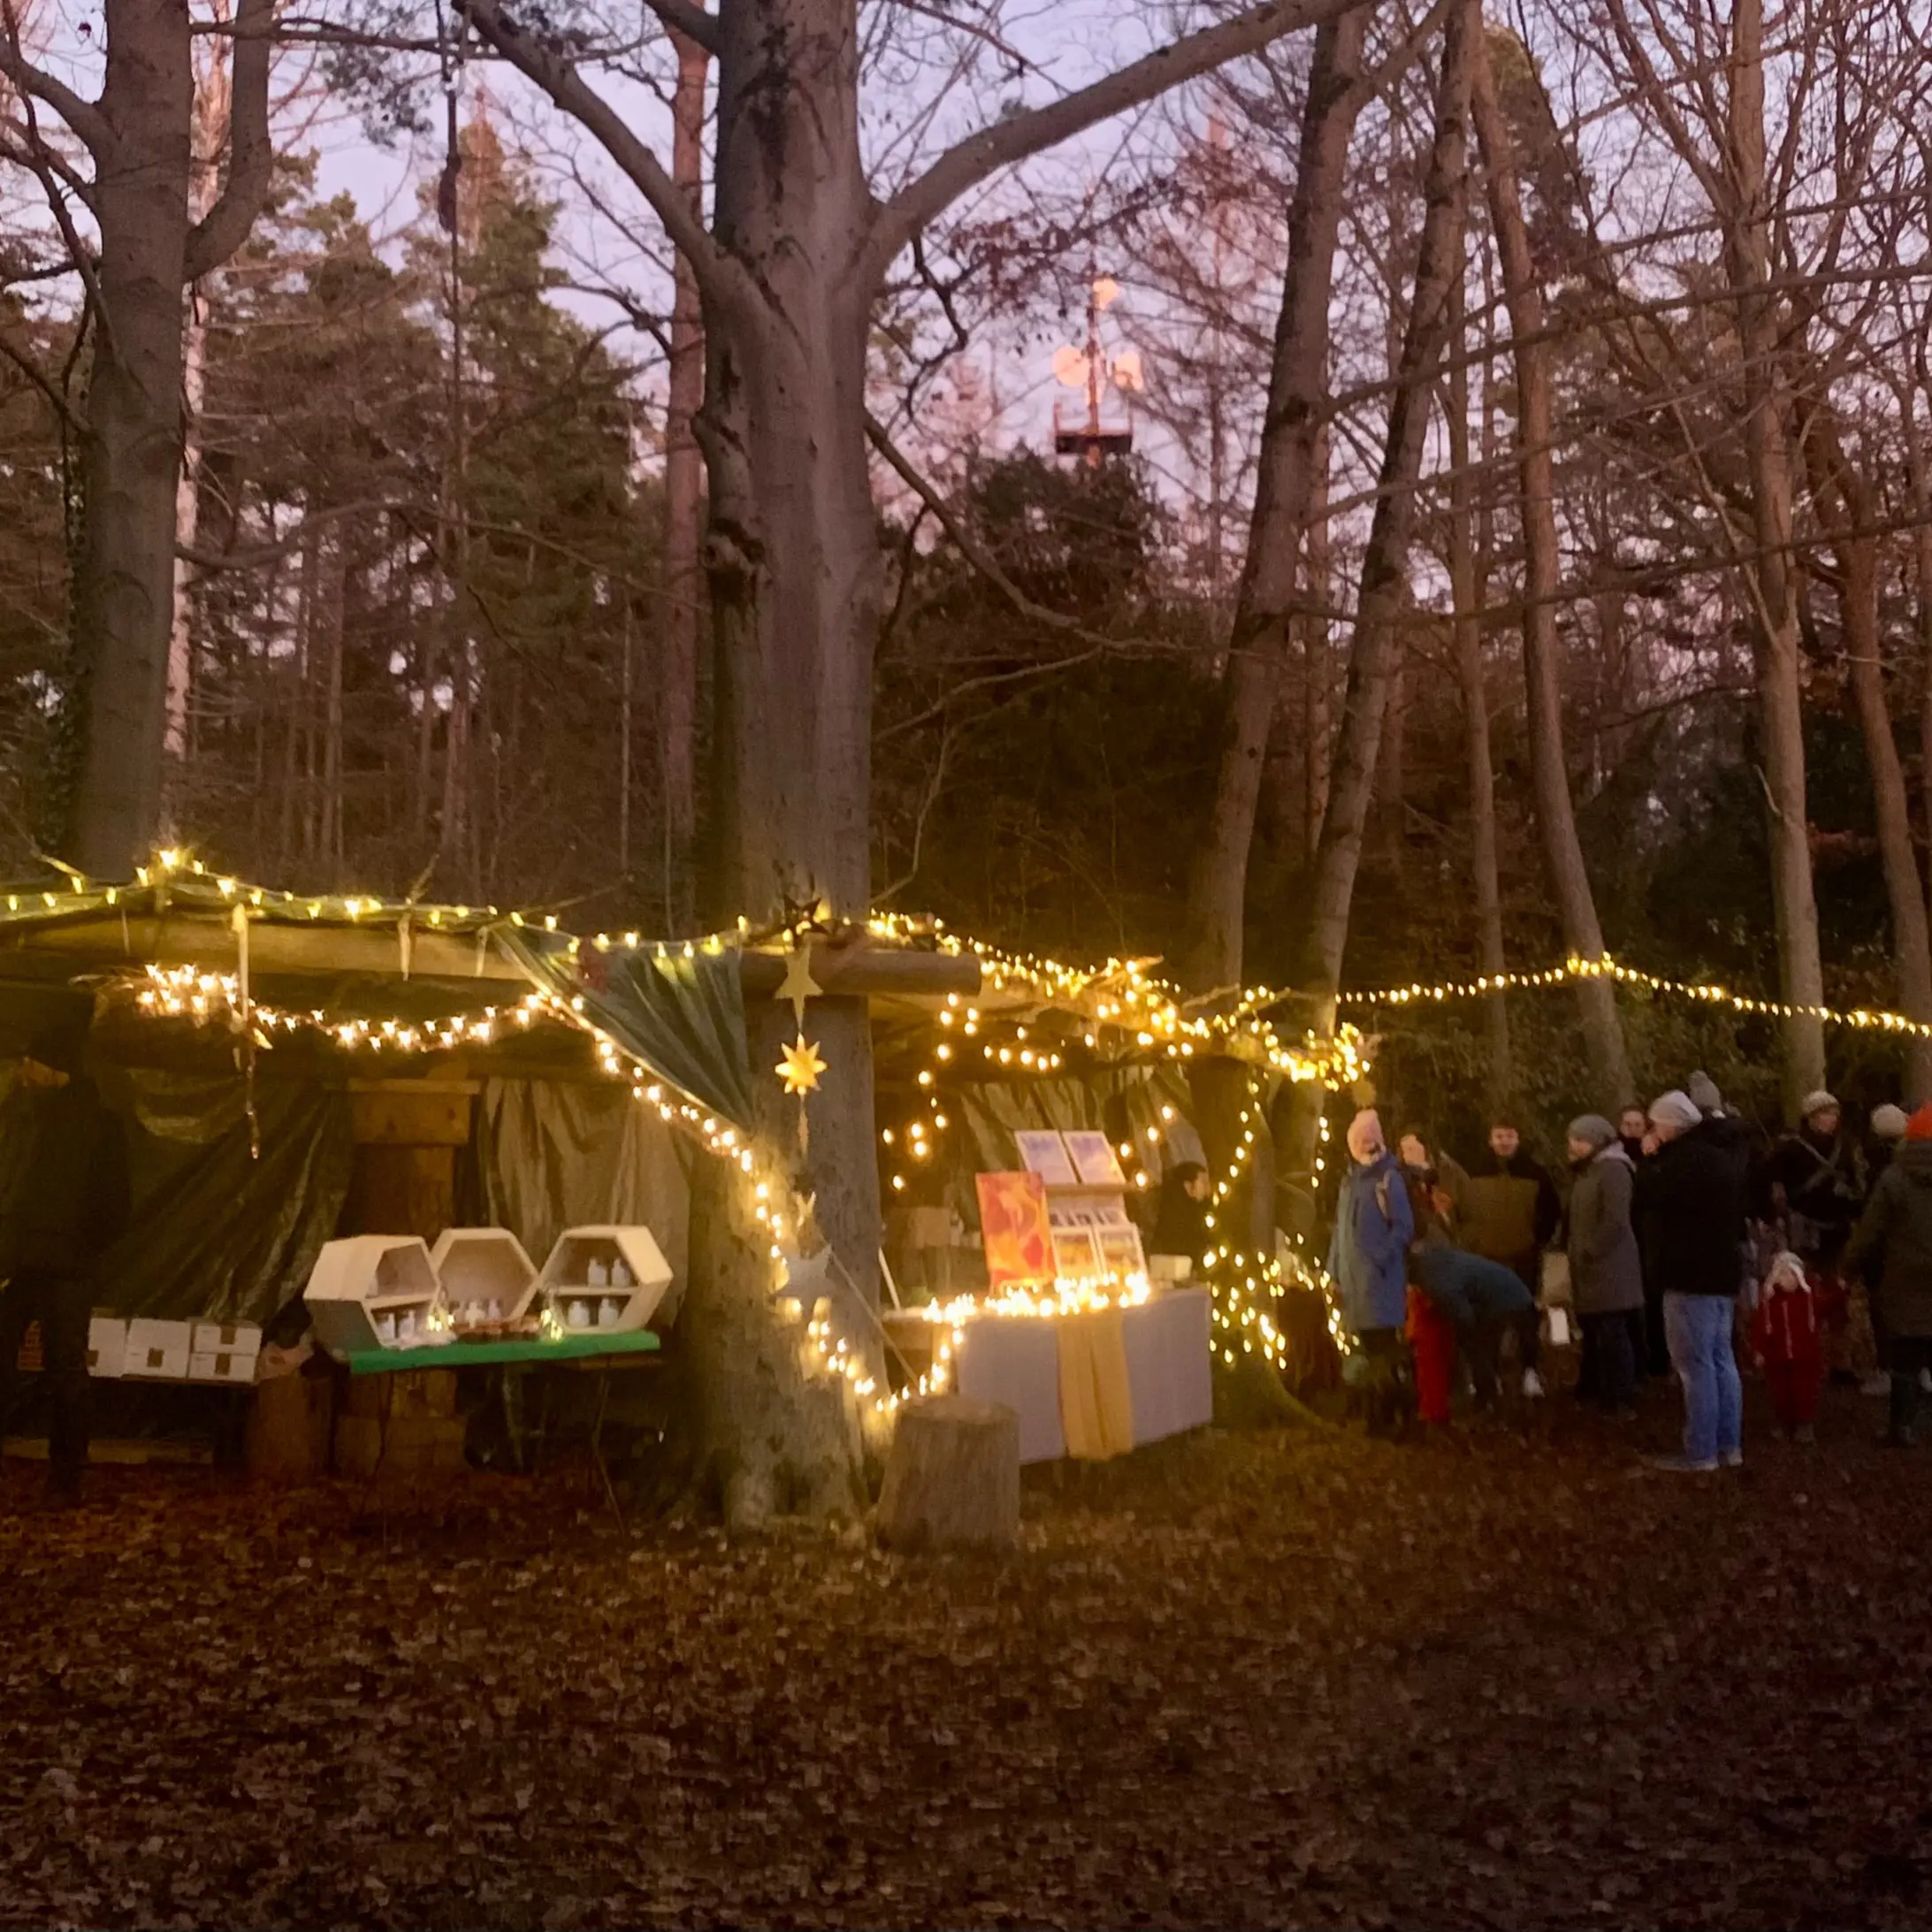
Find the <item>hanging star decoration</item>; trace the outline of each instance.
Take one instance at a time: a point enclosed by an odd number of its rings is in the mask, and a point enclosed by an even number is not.
[[[810,946],[798,940],[786,957],[784,977],[774,997],[790,1002],[793,1007],[796,1021],[801,1032],[806,1003],[810,997],[821,996],[822,989],[812,976]]]
[[[782,1060],[775,1069],[788,1093],[802,1097],[819,1087],[819,1076],[827,1070],[827,1064],[820,1056],[816,1043],[807,1042],[801,1032],[795,1042],[782,1049]]]

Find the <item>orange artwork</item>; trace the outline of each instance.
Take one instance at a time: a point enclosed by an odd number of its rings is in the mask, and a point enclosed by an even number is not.
[[[1051,1229],[1049,1221],[1044,1183],[1039,1174],[1028,1172],[978,1173],[976,1182],[989,1287],[996,1291],[1012,1283],[1050,1281],[1055,1272]]]

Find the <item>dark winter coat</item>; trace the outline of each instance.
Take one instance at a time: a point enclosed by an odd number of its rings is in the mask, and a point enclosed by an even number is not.
[[[1506,1161],[1490,1150],[1470,1165],[1457,1191],[1457,1237],[1470,1251],[1513,1268],[1534,1292],[1539,1252],[1551,1241],[1562,1214],[1560,1198],[1549,1173],[1521,1149]]]
[[[1615,1141],[1578,1165],[1569,1207],[1567,1243],[1572,1297],[1579,1317],[1636,1310],[1643,1305],[1643,1269],[1631,1214],[1636,1175],[1621,1143]]]
[[[0,1111],[0,1276],[28,1271],[82,1278],[126,1228],[129,1212],[126,1149],[120,1121],[105,1107],[92,1081],[78,1075],[57,1088],[15,1088]]]
[[[1862,1158],[1854,1142],[1845,1134],[1824,1140],[1806,1126],[1779,1141],[1764,1170],[1768,1218],[1777,1211],[1777,1195],[1782,1195],[1790,1246],[1803,1256],[1836,1264],[1867,1197]]]
[[[1417,1286],[1432,1308],[1464,1332],[1482,1324],[1523,1315],[1534,1307],[1533,1299],[1515,1271],[1502,1264],[1464,1251],[1439,1240],[1418,1243],[1410,1258],[1409,1268]]]
[[[1656,1293],[1736,1296],[1742,1284],[1747,1200],[1746,1184],[1731,1143],[1718,1122],[1707,1119],[1660,1147],[1638,1173],[1636,1189],[1637,1216],[1644,1226],[1650,1285]]]
[[[1341,1187],[1328,1260],[1328,1271],[1336,1286],[1343,1318],[1352,1333],[1401,1328],[1407,1314],[1406,1254],[1415,1230],[1407,1183],[1395,1161],[1386,1152],[1367,1165],[1353,1163]]]
[[[1859,1275],[1871,1287],[1881,1326],[1891,1337],[1932,1339],[1932,1142],[1909,1141],[1902,1143],[1875,1190],[1844,1255],[1845,1271]]]

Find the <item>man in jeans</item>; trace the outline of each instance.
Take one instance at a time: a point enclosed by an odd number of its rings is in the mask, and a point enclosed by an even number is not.
[[[1650,1109],[1652,1154],[1639,1174],[1637,1191],[1652,1241],[1652,1264],[1662,1295],[1665,1333],[1672,1366],[1684,1387],[1686,1410],[1683,1454],[1656,1460],[1654,1466],[1669,1470],[1701,1473],[1741,1464],[1742,1388],[1732,1343],[1736,1299],[1742,1279],[1741,1249],[1747,1206],[1745,1180],[1722,1134],[1684,1094],[1674,1090],[1661,1096]]]

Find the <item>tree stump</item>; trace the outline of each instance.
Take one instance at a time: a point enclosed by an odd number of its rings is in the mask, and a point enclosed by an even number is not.
[[[900,1409],[878,1510],[877,1532],[882,1546],[906,1553],[961,1548],[1012,1548],[1018,1542],[1019,1502],[1018,1417],[1011,1408],[955,1396],[915,1399]]]

